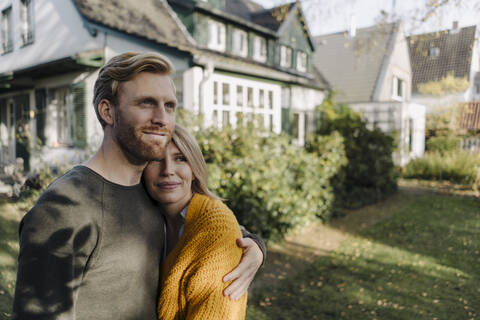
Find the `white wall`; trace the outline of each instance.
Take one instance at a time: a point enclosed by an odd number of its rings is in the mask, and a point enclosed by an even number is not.
[[[69,0],[34,0],[34,42],[21,48],[20,29],[20,11],[19,9],[20,1],[16,0],[0,0],[0,11],[12,5],[12,25],[13,29],[14,51],[0,56],[0,73],[26,68],[73,55],[80,52],[97,49],[103,47],[103,35],[101,34],[94,38],[88,32],[83,25],[82,19],[74,6],[73,1]]]

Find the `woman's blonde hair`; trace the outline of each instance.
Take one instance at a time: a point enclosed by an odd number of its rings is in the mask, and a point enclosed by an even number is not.
[[[197,193],[206,195],[214,199],[223,200],[208,189],[208,173],[207,166],[200,148],[195,138],[184,128],[176,123],[172,137],[172,141],[185,157],[192,170],[195,179],[192,182],[192,191]]]

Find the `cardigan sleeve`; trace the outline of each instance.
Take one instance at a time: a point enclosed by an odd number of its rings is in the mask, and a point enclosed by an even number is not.
[[[186,298],[187,302],[186,319],[201,319],[236,320],[245,318],[247,295],[245,294],[240,300],[235,301],[223,296],[222,291],[231,283],[223,283],[222,279],[222,275],[226,274],[235,268],[238,264],[242,255],[242,250],[236,246],[235,239],[241,236],[240,229],[236,220],[231,211],[227,214],[222,212],[221,214],[207,215],[209,218],[201,222],[202,226],[201,230],[195,238],[197,248],[202,254],[196,258],[197,264],[190,270],[189,279],[186,285]]]

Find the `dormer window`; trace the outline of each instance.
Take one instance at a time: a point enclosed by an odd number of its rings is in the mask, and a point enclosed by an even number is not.
[[[281,52],[280,65],[283,67],[290,68],[292,64],[292,50],[290,47],[283,45],[281,45],[280,54]]]
[[[225,25],[221,23],[216,21],[210,20],[208,23],[208,48],[215,50],[221,51],[225,51],[226,35],[225,28],[226,30]]]
[[[434,48],[429,48],[428,52],[428,56],[431,57],[438,57],[440,53],[440,48],[436,47],[432,47]]]
[[[258,61],[262,62],[266,62],[267,49],[266,48],[266,39],[262,37],[258,36],[254,36],[254,51],[253,58]]]
[[[248,51],[247,38],[247,33],[244,31],[237,29],[235,29],[232,34],[232,49],[233,53],[243,57],[247,56]]]
[[[12,19],[11,15],[12,9],[13,8],[9,7],[8,8],[2,11],[1,29],[2,53],[4,54],[13,51],[12,25]]]
[[[20,13],[21,33],[21,37],[22,45],[25,45],[33,43],[34,37],[34,32],[33,9],[33,0],[20,0]]]
[[[298,71],[302,72],[306,72],[307,68],[307,53],[302,51],[298,51],[297,54],[297,62],[296,67]]]
[[[398,100],[402,101],[405,100],[405,81],[395,76],[393,77],[392,90],[392,97],[394,100]]]

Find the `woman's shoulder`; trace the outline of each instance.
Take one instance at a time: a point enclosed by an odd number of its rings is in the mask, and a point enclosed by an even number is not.
[[[195,220],[195,224],[200,223],[210,227],[214,226],[223,225],[232,225],[236,228],[239,228],[238,223],[233,212],[229,209],[227,205],[220,200],[211,198],[209,196],[196,193],[193,197],[190,203],[187,215],[187,220],[189,220],[189,215],[192,220]]]

